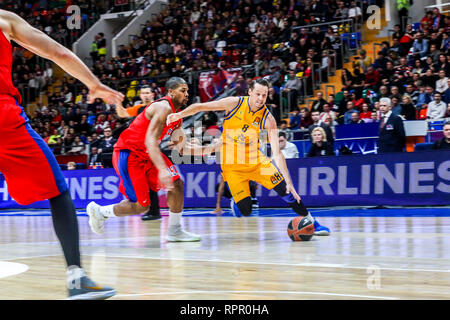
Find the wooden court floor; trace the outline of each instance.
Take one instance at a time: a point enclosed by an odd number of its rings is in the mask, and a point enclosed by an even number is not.
[[[207,216],[185,216],[184,223],[187,230],[200,234],[204,237],[199,243],[167,243],[164,239],[168,225],[168,219],[142,222],[139,217],[108,219],[104,236],[97,236],[90,231],[87,216],[79,216],[82,262],[89,275],[98,283],[115,287],[118,294],[111,299],[186,299],[190,300],[267,299],[377,299],[450,299],[450,217],[320,217],[320,222],[332,229],[330,237],[314,237],[310,242],[293,242],[287,237],[286,227],[291,217],[271,216],[242,218]],[[50,216],[0,216],[0,299],[66,299],[65,278],[65,266],[62,253],[53,230]]]

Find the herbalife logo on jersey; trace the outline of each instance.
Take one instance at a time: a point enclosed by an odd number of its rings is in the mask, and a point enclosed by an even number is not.
[[[215,163],[229,165],[257,165],[265,155],[267,143],[267,133],[259,131],[260,118],[256,118],[252,126],[246,124],[241,127],[223,129],[223,132],[216,126],[206,122],[196,121],[193,126],[184,131],[180,130],[175,130],[172,134],[167,146],[172,150],[171,155],[173,164],[186,164]]]

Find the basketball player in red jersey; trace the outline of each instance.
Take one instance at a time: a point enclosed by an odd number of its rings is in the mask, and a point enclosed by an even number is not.
[[[183,182],[180,178],[176,168],[172,163],[160,150],[159,144],[166,134],[171,135],[176,129],[178,134],[183,130],[177,130],[182,124],[182,120],[166,125],[167,116],[178,111],[182,105],[187,104],[188,92],[188,86],[184,79],[172,76],[165,84],[167,95],[147,106],[144,111],[139,114],[126,130],[122,132],[114,148],[113,159],[113,165],[121,180],[119,188],[120,192],[128,198],[117,204],[105,206],[101,206],[92,201],[87,207],[87,212],[90,218],[89,223],[93,232],[103,235],[105,220],[109,218],[140,214],[148,211],[150,204],[149,189],[156,191],[162,188],[168,189],[169,223],[169,229],[166,239],[170,242],[184,241],[200,241],[201,237],[183,230],[181,226],[181,219],[183,207]]]
[[[62,173],[56,159],[47,145],[39,135],[31,128],[28,118],[20,105],[21,97],[17,89],[13,86],[11,77],[12,59],[12,47],[10,41],[12,40],[38,55],[51,60],[57,64],[88,87],[91,103],[96,98],[100,98],[111,104],[119,103],[125,98],[122,94],[102,85],[81,60],[69,50],[38,30],[34,28],[16,14],[0,9],[0,135],[2,139],[0,146],[0,170],[4,175],[8,186],[9,194],[20,204],[25,205],[42,200],[49,199],[55,232],[61,244],[67,265],[67,284],[69,299],[103,299],[113,296],[116,291],[112,288],[98,286],[89,278],[81,267],[79,245],[78,223],[75,209]]]

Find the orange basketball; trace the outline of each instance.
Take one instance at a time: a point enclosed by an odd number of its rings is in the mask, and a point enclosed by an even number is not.
[[[299,216],[292,219],[289,223],[287,228],[287,232],[292,241],[310,241],[313,236],[315,229],[312,221],[307,218],[302,216]]]

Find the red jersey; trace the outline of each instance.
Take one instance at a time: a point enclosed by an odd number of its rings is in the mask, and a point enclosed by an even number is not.
[[[117,150],[122,150],[126,149],[134,152],[141,157],[148,160],[149,158],[145,144],[145,139],[148,127],[150,122],[145,115],[145,111],[149,107],[154,103],[159,101],[164,100],[168,101],[171,106],[173,112],[176,113],[175,109],[171,100],[168,96],[162,98],[153,102],[145,108],[145,110],[139,114],[133,121],[127,129],[122,132],[117,142],[113,147]],[[179,120],[168,125],[165,125],[162,133],[159,139],[159,143],[164,138],[166,134],[171,135],[173,131],[174,131],[180,127],[182,123],[182,119]]]
[[[21,101],[21,97],[19,91],[15,88],[13,84],[11,75],[12,67],[12,46],[11,44],[0,29],[0,82],[0,95],[5,95],[10,96],[15,98],[20,105]]]

